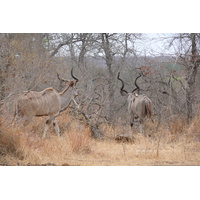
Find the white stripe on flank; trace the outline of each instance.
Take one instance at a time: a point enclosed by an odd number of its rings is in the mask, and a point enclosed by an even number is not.
[[[35,95],[33,91],[32,93],[34,96],[38,105],[37,108],[39,107],[39,103],[38,100]],[[37,112],[39,110],[36,110],[36,114]]]

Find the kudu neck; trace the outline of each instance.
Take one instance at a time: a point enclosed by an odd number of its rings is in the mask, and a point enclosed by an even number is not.
[[[70,86],[67,86],[60,94],[61,96],[65,94],[69,89],[70,92]]]
[[[74,96],[73,95],[74,91],[73,87],[69,86],[61,93],[60,92],[61,102],[61,110],[62,110],[66,109],[69,105]]]

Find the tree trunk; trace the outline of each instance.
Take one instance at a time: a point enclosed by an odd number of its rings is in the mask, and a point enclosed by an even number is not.
[[[108,90],[109,96],[108,94],[109,101],[108,99],[109,107],[108,120],[111,124],[113,122],[114,108],[113,104],[114,102],[114,84],[113,82],[114,78],[114,74],[112,68],[113,60],[113,56],[112,54],[110,45],[108,36],[110,35],[106,33],[103,33],[102,36],[102,46],[105,53],[105,55],[106,63],[108,71]]]
[[[194,84],[188,84],[188,86],[186,90],[186,121],[189,125],[189,123],[192,119],[193,114],[192,113],[192,107],[193,97],[192,99],[193,93],[193,87],[192,85]]]
[[[195,91],[194,87],[196,75],[197,75],[197,69],[199,66],[199,59],[197,59],[197,55],[196,38],[196,34],[194,33],[192,33],[190,34],[191,38],[192,48],[191,53],[192,51],[191,60],[191,65],[188,70],[188,73],[186,77],[187,84],[186,93],[186,122],[188,123],[192,120],[193,116],[193,106]]]

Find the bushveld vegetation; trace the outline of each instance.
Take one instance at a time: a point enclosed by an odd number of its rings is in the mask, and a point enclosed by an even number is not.
[[[160,39],[167,43],[169,47],[178,46],[179,51],[169,55],[145,55],[137,49],[137,41],[146,42],[142,34],[83,34],[0,34],[1,47],[0,75],[0,165],[45,165],[86,166],[94,165],[98,166],[109,165],[200,165],[200,120],[199,116],[200,110],[199,77],[199,48],[200,34],[173,34]],[[57,72],[61,78],[70,79],[70,70],[74,66],[74,73],[79,79],[77,86],[79,95],[76,99],[80,106],[78,110],[72,102],[69,109],[59,115],[57,121],[61,131],[60,139],[54,132],[53,125],[47,132],[47,138],[41,138],[44,127],[45,117],[36,118],[25,128],[22,123],[12,122],[14,111],[14,104],[18,95],[23,91],[31,90],[40,91],[51,86],[58,91],[63,91],[62,84],[57,77]],[[117,79],[117,72],[121,72],[120,76],[124,80],[127,91],[132,91],[134,86],[134,80],[140,72],[144,75],[137,81],[141,89],[141,93],[145,93],[153,102],[153,121],[147,121],[145,131],[146,137],[140,134],[137,125],[133,129],[133,140],[128,142],[116,141],[116,136],[122,133],[130,133],[129,126],[129,116],[127,110],[127,100],[120,93],[120,83]]]
[[[186,124],[180,117],[168,124],[162,124],[156,132],[152,132],[156,129],[155,125],[150,122],[149,126],[151,127],[151,137],[145,137],[140,134],[134,134],[134,141],[130,143],[124,142],[119,142],[115,141],[115,135],[122,133],[125,129],[129,129],[128,125],[125,127],[120,125],[113,127],[107,124],[102,124],[101,129],[104,133],[104,140],[98,140],[92,137],[90,129],[85,123],[81,123],[68,113],[67,112],[62,114],[57,118],[63,135],[59,138],[54,132],[53,127],[49,130],[45,139],[41,138],[45,118],[37,118],[26,128],[20,125],[17,126],[12,124],[7,126],[1,117],[0,151],[1,149],[0,160],[0,165],[32,165],[30,166],[38,165],[79,166],[124,166],[147,165],[200,165],[200,119],[194,119],[190,124]]]

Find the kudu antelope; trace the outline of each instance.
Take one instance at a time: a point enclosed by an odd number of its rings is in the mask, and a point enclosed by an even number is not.
[[[71,74],[72,78],[76,80],[74,81],[70,81],[65,79],[61,79],[57,73],[59,80],[69,84],[65,84],[65,89],[60,93],[56,91],[56,90],[52,88],[48,88],[40,92],[32,91],[27,91],[23,92],[19,95],[15,105],[15,114],[14,119],[18,116],[22,118],[24,117],[27,123],[31,121],[33,117],[47,116],[46,122],[43,133],[43,137],[45,137],[47,131],[52,121],[53,121],[53,125],[56,132],[59,137],[60,135],[60,131],[57,123],[55,118],[70,105],[71,101],[74,101],[75,104],[78,105],[75,100],[75,97],[78,95],[76,87],[76,82],[77,84],[78,80],[73,74],[73,69],[72,67]]]
[[[120,71],[117,78],[121,81],[122,85],[121,89],[120,90],[121,95],[126,96],[128,96],[128,111],[130,115],[130,124],[131,128],[132,128],[135,121],[139,121],[139,125],[140,133],[143,133],[143,127],[142,127],[145,117],[149,117],[149,119],[152,115],[152,101],[144,94],[139,94],[140,89],[137,83],[138,78],[141,77],[141,73],[135,80],[135,84],[136,88],[131,91],[133,92],[128,92],[125,90],[124,89],[124,84],[123,80],[119,77],[120,75]],[[138,93],[136,92],[138,89]]]

